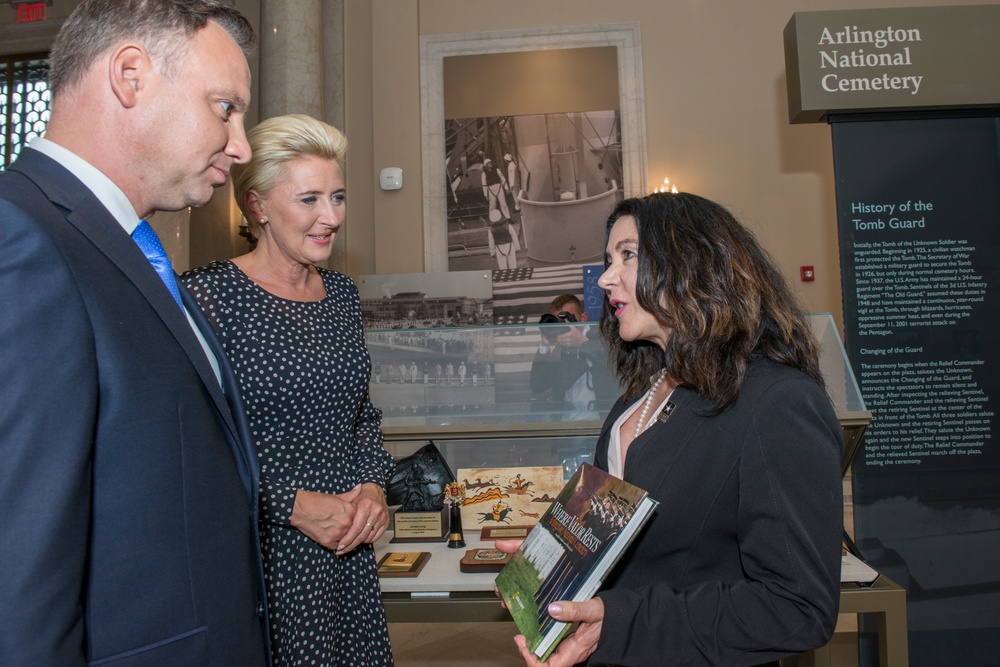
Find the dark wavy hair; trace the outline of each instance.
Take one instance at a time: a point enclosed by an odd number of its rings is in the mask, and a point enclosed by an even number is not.
[[[818,346],[797,302],[773,261],[754,236],[724,206],[689,193],[658,193],[619,202],[607,221],[607,233],[621,216],[634,217],[638,231],[636,301],[671,332],[664,351],[650,341],[624,341],[606,295],[600,325],[601,334],[609,349],[609,359],[629,398],[638,397],[649,387],[649,378],[665,368],[669,376],[713,403],[713,413],[721,412],[737,398],[752,357],[761,356],[803,371],[823,386],[818,360]]]

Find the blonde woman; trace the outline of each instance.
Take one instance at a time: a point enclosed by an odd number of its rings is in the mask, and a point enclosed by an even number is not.
[[[234,195],[258,244],[248,254],[193,270],[182,277],[215,327],[237,372],[261,468],[261,529],[274,665],[392,665],[392,660],[372,546],[388,525],[384,488],[394,462],[382,446],[381,414],[370,402],[367,390],[372,365],[364,341],[358,292],[349,277],[315,266],[329,257],[336,233],[344,222],[346,205],[343,164],[347,141],[337,129],[304,115],[289,115],[265,120],[248,134],[253,159],[233,168]]]

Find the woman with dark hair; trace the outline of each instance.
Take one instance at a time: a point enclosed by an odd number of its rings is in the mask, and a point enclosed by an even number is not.
[[[595,465],[648,491],[661,505],[594,599],[581,603],[557,602],[547,608],[554,618],[581,623],[547,663],[559,667],[585,661],[597,665],[776,665],[780,658],[821,646],[832,636],[838,611],[842,524],[841,429],[822,383],[815,340],[785,281],[755,237],[723,207],[696,195],[663,193],[621,202],[609,217],[605,271],[598,281],[606,295],[600,329],[625,392],[609,413],[598,442]],[[519,636],[517,641],[528,665],[539,665]]]

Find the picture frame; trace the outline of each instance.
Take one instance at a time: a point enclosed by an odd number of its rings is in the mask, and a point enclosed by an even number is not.
[[[640,35],[639,23],[621,23],[585,26],[569,26],[517,31],[497,31],[444,35],[426,35],[421,37],[422,166],[423,178],[424,270],[429,272],[448,271],[447,188],[448,176],[444,159],[445,121],[444,59],[457,56],[614,46],[617,51],[620,123],[621,127],[623,194],[628,197],[644,194],[646,186],[645,126]]]

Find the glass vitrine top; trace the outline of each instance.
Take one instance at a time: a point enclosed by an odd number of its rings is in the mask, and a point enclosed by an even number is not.
[[[373,401],[383,412],[384,425],[402,425],[509,424],[529,422],[602,421],[620,392],[607,365],[607,358],[594,325],[582,324],[511,325],[456,328],[368,330],[366,338],[373,365],[370,393]],[[573,347],[559,344],[558,337],[573,329],[580,344]]]
[[[622,390],[610,369],[595,323],[561,323],[557,324],[506,325],[448,328],[368,330],[366,339],[373,366],[370,393],[375,406],[383,411],[383,424],[386,428],[473,426],[484,429],[515,425],[536,424],[541,428],[600,425]],[[830,397],[841,417],[866,410],[832,317],[828,312],[808,315],[821,349],[821,364]]]

